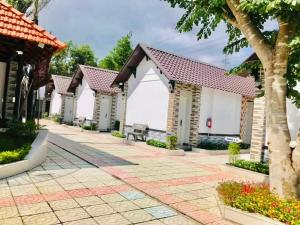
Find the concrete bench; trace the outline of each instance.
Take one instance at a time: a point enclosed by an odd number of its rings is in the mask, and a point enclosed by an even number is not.
[[[146,141],[146,139],[148,135],[149,128],[148,125],[142,124],[133,124],[132,129],[132,131],[130,132],[128,132],[127,137],[127,141],[129,138],[129,136],[133,136],[135,142],[136,141],[138,140],[138,137],[140,137],[142,141]]]

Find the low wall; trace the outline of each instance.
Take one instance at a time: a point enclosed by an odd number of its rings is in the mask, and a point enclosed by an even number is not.
[[[1,179],[19,174],[29,170],[36,167],[45,161],[47,156],[48,150],[48,141],[47,143],[48,135],[48,131],[46,130],[41,130],[31,146],[31,149],[29,153],[25,158],[24,160],[18,162],[2,165],[0,167],[0,179]]]

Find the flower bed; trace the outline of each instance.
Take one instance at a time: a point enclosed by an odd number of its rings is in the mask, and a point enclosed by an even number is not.
[[[257,213],[270,218],[275,219],[281,222],[292,225],[300,225],[300,201],[296,199],[282,199],[278,196],[270,191],[268,185],[262,184],[255,184],[232,182],[225,182],[220,184],[217,189],[220,199],[228,206],[252,213]]]
[[[269,165],[264,163],[255,162],[244,160],[237,160],[230,164],[231,165],[240,168],[241,168],[252,171],[264,174],[269,175]]]

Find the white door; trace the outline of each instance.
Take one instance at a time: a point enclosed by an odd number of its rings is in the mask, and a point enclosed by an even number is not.
[[[71,97],[67,96],[65,99],[65,103],[64,118],[64,122],[67,122],[68,123],[73,121],[73,113],[74,105],[74,101],[73,97]]]
[[[253,117],[254,102],[249,102],[248,101],[247,106],[246,121],[245,140],[243,140],[245,143],[250,144],[251,142],[252,133]]]
[[[188,91],[181,91],[180,96],[179,108],[178,123],[178,132],[177,134],[178,138],[178,142],[179,144],[183,144],[185,143],[189,144],[190,132],[190,122],[191,118],[192,102],[192,93]]]
[[[111,116],[112,100],[112,96],[103,95],[101,96],[100,105],[100,116],[99,125],[99,129],[103,131],[107,131],[111,129]]]

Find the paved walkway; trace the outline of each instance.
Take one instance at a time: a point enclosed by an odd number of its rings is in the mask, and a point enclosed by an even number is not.
[[[0,181],[0,224],[7,225],[29,224],[33,225],[62,224],[91,225],[95,224],[114,225],[136,224],[153,225],[168,224],[172,225],[215,224],[231,224],[221,218],[220,208],[216,196],[215,187],[219,181],[230,179],[242,179],[236,175],[229,173],[223,165],[227,161],[227,156],[209,156],[198,153],[190,153],[184,157],[173,157],[165,156],[161,151],[143,144],[137,144],[132,146],[124,144],[121,139],[115,138],[108,134],[97,134],[82,132],[77,128],[63,126],[50,123],[48,127],[52,133],[49,139],[49,154],[46,162],[33,170],[23,174]]]

